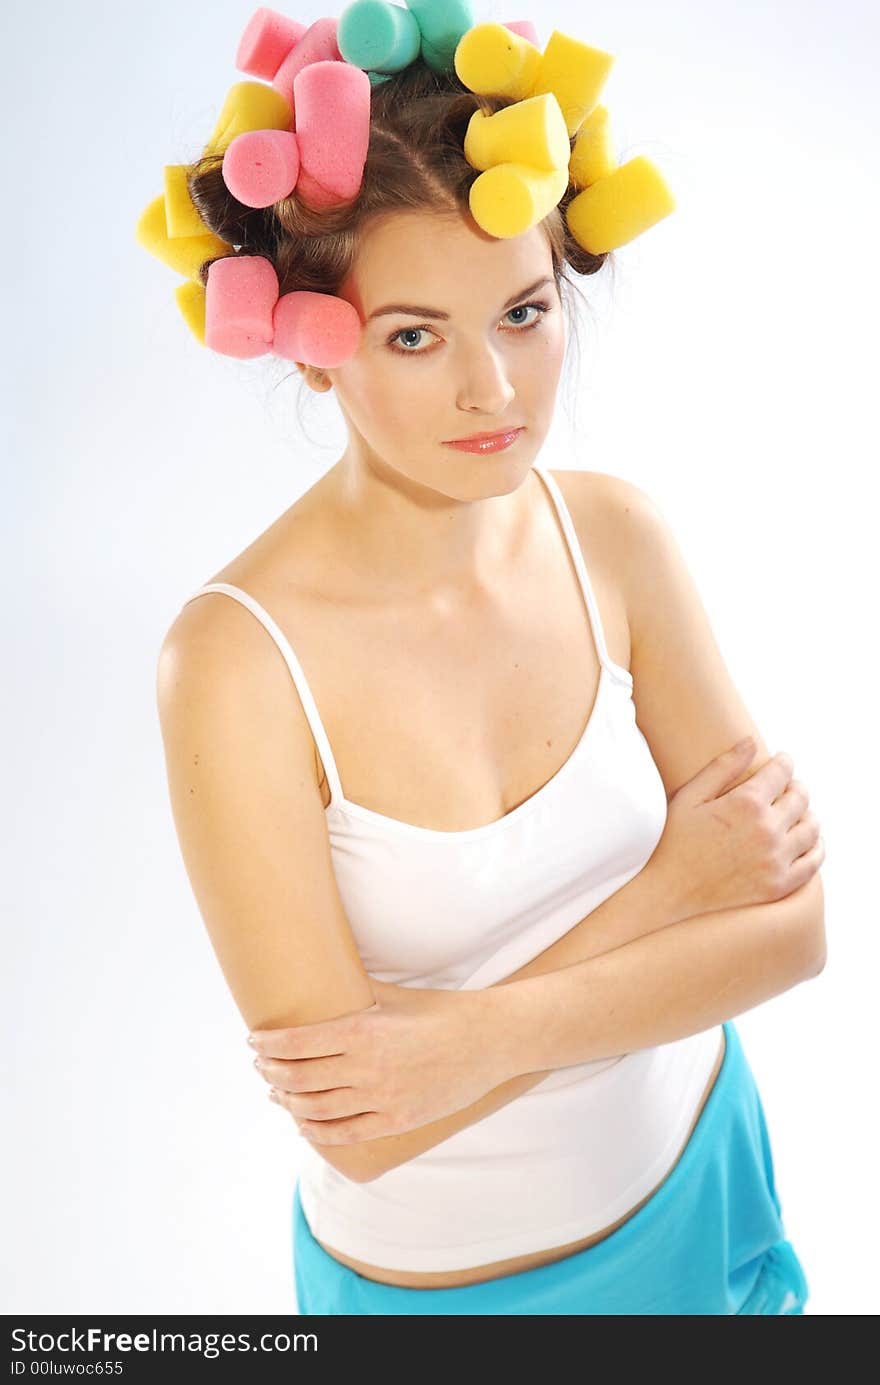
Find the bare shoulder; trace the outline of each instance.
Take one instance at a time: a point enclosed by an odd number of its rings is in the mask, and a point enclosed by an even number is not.
[[[637,594],[629,592],[630,582],[629,548],[637,541],[639,521],[650,519],[652,511],[659,516],[659,512],[648,495],[632,482],[609,473],[573,469],[552,472],[569,507],[579,538],[595,552],[612,560],[619,580],[627,585],[627,597]]]
[[[250,604],[231,592],[201,592],[181,606],[165,635],[159,654],[157,683],[160,711],[179,702],[184,681],[191,697],[223,699],[238,705],[240,718],[252,713],[263,726],[311,761],[315,782],[320,782],[319,760],[308,720],[298,695],[289,650],[278,622],[309,609],[310,593],[319,585],[323,551],[320,524],[322,511],[320,482],[308,490],[249,545],[201,585],[227,584],[250,600]]]
[[[261,621],[239,600],[223,592],[205,592],[182,606],[162,640],[156,667],[156,702],[166,744],[174,730],[207,719],[218,727],[235,722],[237,739],[244,745],[252,744],[258,733],[269,733],[272,744],[286,757],[288,765],[309,776],[315,785],[320,779],[315,743],[283,652]],[[254,595],[245,578],[240,589]],[[233,586],[232,576],[219,576],[213,581],[229,581]]]
[[[618,478],[603,472],[571,469],[550,471],[567,505],[602,613],[607,643],[612,659],[629,669],[631,659],[630,594],[625,561],[621,551],[622,539],[620,516],[627,502],[624,482],[618,484]]]
[[[587,550],[598,555],[613,578],[624,605],[632,645],[641,644],[643,657],[647,655],[650,635],[662,624],[665,606],[663,585],[656,580],[665,573],[668,580],[676,568],[680,579],[683,568],[683,559],[671,526],[654,500],[641,488],[627,479],[608,473],[572,470],[553,473],[569,505],[578,535]]]
[[[753,761],[736,782],[749,778],[771,756],[723,655],[719,637],[713,629],[695,577],[690,570],[673,527],[656,502],[636,484],[610,474],[562,472],[557,475],[575,520],[602,544],[613,567],[625,601],[631,642],[630,662],[638,721],[670,797],[705,765],[748,734],[755,737],[757,749]],[[742,618],[759,618],[756,612]]]

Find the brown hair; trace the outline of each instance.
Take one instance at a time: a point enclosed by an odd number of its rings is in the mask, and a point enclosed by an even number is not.
[[[371,89],[369,143],[360,190],[354,200],[315,212],[292,193],[270,207],[253,210],[232,196],[222,177],[222,154],[207,154],[189,166],[187,181],[192,200],[207,227],[237,251],[269,258],[278,275],[280,295],[300,289],[336,294],[353,266],[361,229],[372,216],[397,210],[428,210],[442,216],[469,209],[468,190],[480,173],[465,159],[463,147],[468,122],[475,109],[489,115],[513,103],[512,98],[479,96],[464,86],[453,69],[438,73],[420,59]],[[579,190],[570,184],[560,201],[541,222],[549,239],[555,283],[564,302],[563,284],[578,292],[572,280],[564,276],[566,264],[580,275],[594,275],[614,252],[595,255],[583,249],[568,231],[563,212]],[[200,282],[206,284],[210,259],[200,267]]]

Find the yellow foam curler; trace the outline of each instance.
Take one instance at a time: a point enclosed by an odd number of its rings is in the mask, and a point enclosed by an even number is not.
[[[501,23],[487,22],[474,26],[461,37],[454,54],[454,68],[459,78],[472,92],[482,95],[496,95],[520,100],[532,94],[532,90],[541,59],[540,49]]]
[[[581,246],[592,254],[602,254],[624,245],[661,220],[675,209],[676,203],[664,178],[651,161],[644,156],[636,156],[577,194],[569,204],[565,214],[569,229]]]
[[[605,106],[598,104],[579,130],[571,151],[569,162],[570,180],[576,188],[585,188],[614,170],[617,164],[610,137],[609,114]]]
[[[209,232],[193,236],[168,237],[165,200],[161,193],[150,202],[141,215],[136,225],[135,234],[138,243],[164,263],[187,278],[197,280],[199,268],[204,260],[231,253],[231,245]]]
[[[674,211],[676,203],[662,173],[643,155],[618,166],[610,137],[608,109],[599,101],[615,56],[554,29],[541,52],[533,23],[523,20],[509,25],[492,21],[464,27],[471,18],[470,1],[409,0],[411,14],[420,28],[419,59],[439,74],[453,69],[461,84],[477,97],[465,129],[463,154],[478,176],[470,183],[469,204],[474,221],[491,236],[508,239],[530,230],[571,192],[565,215],[569,233],[583,249],[599,256],[627,243]],[[188,189],[187,176],[192,164],[173,164],[163,168],[164,190],[143,210],[134,230],[138,243],[184,278],[175,290],[175,303],[194,337],[224,354],[245,359],[236,294],[221,295],[224,266],[206,287],[198,278],[202,264],[234,256],[234,248],[206,227]],[[201,157],[218,159],[234,184],[239,176],[224,155],[236,138],[262,131],[297,136],[293,97],[277,85],[278,40],[271,11],[259,11],[257,29],[270,35],[266,52],[258,58],[265,80],[238,80],[231,85]],[[356,348],[356,324],[344,320],[345,349],[340,356],[335,315],[342,301],[327,294],[329,321],[310,337],[316,360],[338,362]],[[276,354],[297,360],[300,327],[292,314],[293,333],[273,319],[271,345]],[[336,20],[316,21],[324,30],[311,59],[331,67],[343,59],[334,40]],[[334,102],[320,104],[334,133],[327,141],[335,163],[351,162],[351,150],[337,149]],[[312,170],[299,169],[296,187],[307,205],[321,185]],[[295,290],[282,298],[297,307],[319,295]],[[373,81],[393,81],[397,73],[374,72],[353,63]],[[356,18],[364,24],[383,7],[370,2]],[[256,58],[246,66],[236,60],[237,69],[254,77]],[[285,20],[284,43],[301,27]],[[263,152],[252,153],[258,183]],[[301,36],[281,63],[283,68],[302,40]],[[272,258],[258,256],[274,271]],[[493,97],[503,108],[492,112]]]
[[[179,284],[174,291],[176,303],[185,322],[201,345],[205,345],[206,292],[205,288],[200,282],[189,279]]]
[[[570,136],[574,135],[595,107],[615,59],[613,55],[554,30],[549,39],[540,60],[531,96],[551,91],[558,100]]]
[[[167,234],[170,238],[210,234],[192,201],[186,181],[187,165],[172,165],[163,167],[165,192],[164,193]]]
[[[293,114],[289,101],[274,87],[258,81],[244,81],[233,84],[228,92],[213,132],[203,151],[205,155],[223,152],[238,134],[265,129],[290,130],[293,122]]]
[[[477,169],[486,170],[497,164],[506,162],[527,164],[539,171],[549,171],[568,164],[570,152],[569,138],[558,102],[551,93],[516,102],[491,115],[485,115],[478,109],[470,118],[464,141],[465,158]]]
[[[542,171],[525,164],[501,163],[481,173],[471,186],[469,194],[470,209],[475,221],[489,234],[499,238],[508,238],[520,234],[545,217],[560,200],[568,185],[568,165],[549,171]]]

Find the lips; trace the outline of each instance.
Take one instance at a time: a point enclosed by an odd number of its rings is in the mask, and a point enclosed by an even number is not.
[[[497,439],[521,430],[522,426],[518,425],[491,432],[483,432],[448,440],[444,440],[450,443],[474,443],[491,439]]]
[[[504,451],[515,443],[525,430],[523,425],[514,429],[488,434],[477,435],[469,439],[461,439],[451,440],[444,444],[457,450],[470,453],[487,455]]]

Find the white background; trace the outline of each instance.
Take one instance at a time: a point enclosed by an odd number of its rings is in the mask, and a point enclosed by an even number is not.
[[[300,378],[263,360],[236,362],[201,348],[183,325],[171,293],[180,278],[135,244],[134,222],[162,186],[162,166],[198,155],[236,73],[233,58],[252,3],[52,4],[6,8],[3,257],[7,323],[2,346],[4,630],[3,1010],[5,1071],[3,1310],[7,1313],[293,1313],[289,1220],[299,1144],[291,1118],[269,1103],[189,888],[172,823],[153,688],[161,639],[185,597],[250,542],[340,455],[345,431],[331,394],[307,400],[305,434],[295,421]],[[822,822],[829,959],[823,975],[736,1020],[766,1107],[786,1225],[809,1274],[812,1314],[877,1313],[876,1085],[877,937],[877,463],[878,205],[877,10],[865,0],[708,3],[704,0],[599,0],[585,8],[558,0],[540,8],[539,40],[557,27],[616,55],[605,93],[620,161],[644,152],[666,171],[678,210],[620,252],[613,292],[605,274],[580,282],[595,307],[575,388],[563,391],[544,463],[614,472],[645,488],[671,522],[703,595],[729,667],[771,750],[788,749]],[[496,4],[475,4],[475,20],[523,18]],[[307,23],[329,12],[309,3],[286,12]]]

